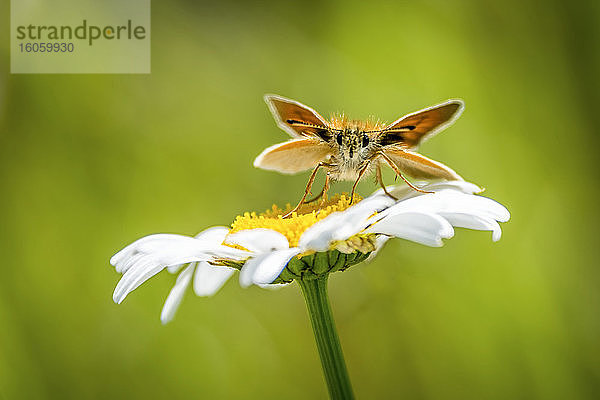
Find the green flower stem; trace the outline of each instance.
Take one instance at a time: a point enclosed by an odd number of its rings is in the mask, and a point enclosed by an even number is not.
[[[327,288],[327,281],[328,275],[326,274],[313,279],[307,280],[297,280],[300,286],[306,302],[322,365],[330,396],[331,399],[354,399],[351,385],[347,371],[332,312],[328,299]]]

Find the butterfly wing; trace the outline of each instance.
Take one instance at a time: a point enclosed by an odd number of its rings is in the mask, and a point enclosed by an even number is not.
[[[421,143],[452,124],[460,116],[464,109],[464,102],[459,99],[454,99],[407,115],[395,121],[383,129],[379,135],[379,143],[383,146],[398,144],[402,144],[411,149],[415,149]]]
[[[395,148],[386,148],[383,152],[400,170],[413,178],[431,180],[437,179],[452,180],[462,180],[464,179],[453,170],[447,166],[441,163],[414,152],[405,149]]]
[[[278,125],[281,128],[294,138],[299,138],[309,136],[320,136],[327,131],[328,124],[326,120],[311,108],[296,101],[276,95],[268,94],[264,98]]]
[[[328,145],[317,140],[305,138],[306,139],[295,139],[282,143],[277,144],[267,148],[255,159],[254,166],[260,168],[268,170],[272,170],[288,174],[292,174],[316,167],[318,163],[327,159],[330,153],[331,149]]]

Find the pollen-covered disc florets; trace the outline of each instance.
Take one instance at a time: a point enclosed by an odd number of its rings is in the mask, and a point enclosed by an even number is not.
[[[316,223],[324,219],[332,213],[344,211],[351,206],[350,199],[346,194],[341,194],[325,200],[324,202],[318,201],[302,205],[297,211],[293,213],[287,218],[283,218],[291,209],[291,205],[287,204],[285,208],[281,208],[274,204],[272,208],[262,213],[248,212],[236,217],[231,226],[230,234],[245,230],[254,229],[270,229],[280,233],[287,238],[290,247],[297,246],[300,238],[305,231]],[[355,204],[362,199],[359,195],[355,195],[353,203]]]
[[[302,235],[311,227],[332,214],[345,211],[351,206],[350,199],[345,193],[325,200],[302,205],[298,211],[293,213],[288,218],[283,218],[291,209],[289,203],[285,208],[281,208],[276,205],[262,213],[247,212],[236,218],[231,227],[230,235],[234,236],[239,232],[258,229],[266,229],[280,233],[287,239],[289,248],[298,247]],[[364,261],[375,248],[375,234],[357,234],[351,237],[331,242],[329,248],[323,252],[304,247],[300,253],[291,258],[279,276],[272,283],[286,283],[298,279],[310,279],[334,272],[344,270],[351,266]],[[224,263],[230,266],[242,269],[244,263]],[[359,196],[355,196],[354,204],[362,200]],[[227,238],[225,244],[240,248],[238,244],[227,243]]]

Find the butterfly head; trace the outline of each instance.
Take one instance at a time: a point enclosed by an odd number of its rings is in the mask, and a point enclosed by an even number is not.
[[[344,161],[353,161],[355,162],[364,160],[371,147],[371,138],[363,130],[353,127],[349,127],[335,134],[335,144],[338,148],[340,158]]]

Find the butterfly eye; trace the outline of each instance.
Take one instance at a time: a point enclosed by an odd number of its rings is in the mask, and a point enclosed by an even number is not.
[[[342,135],[340,134],[338,134],[336,138],[337,143],[341,146],[342,144]]]
[[[369,137],[366,135],[364,135],[362,139],[362,147],[367,147],[369,143]]]

